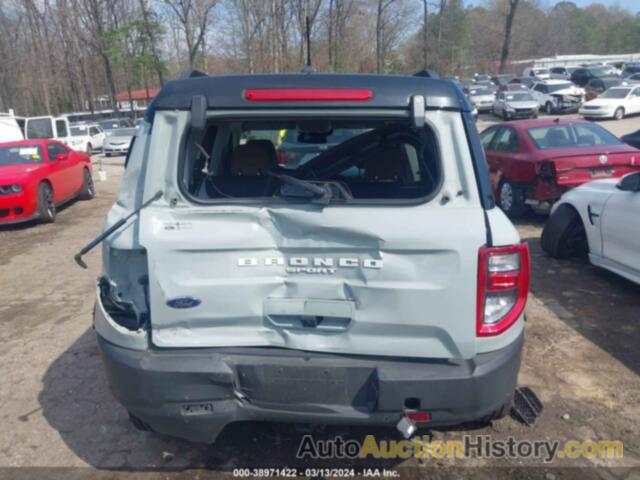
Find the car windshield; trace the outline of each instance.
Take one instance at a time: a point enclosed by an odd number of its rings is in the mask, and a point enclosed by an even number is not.
[[[5,166],[21,164],[31,164],[42,163],[43,159],[41,147],[38,145],[22,145],[18,146],[0,146],[0,167]]]
[[[591,73],[595,76],[606,76],[608,73],[608,69],[600,67],[596,68],[591,68],[589,69]]]
[[[534,69],[534,73],[537,75],[544,74],[548,74],[549,72],[549,70],[547,69]]]
[[[527,130],[535,145],[540,149],[589,147],[599,145],[618,145],[622,143],[618,138],[605,129],[595,124],[584,124],[563,125],[559,125],[531,128]]]
[[[136,132],[136,128],[122,128],[115,130],[112,132],[112,136],[116,137],[120,136],[121,137],[134,136]]]
[[[533,101],[533,97],[528,93],[523,93],[518,92],[514,93],[510,93],[505,96],[506,100],[510,102]]]
[[[28,119],[27,122],[27,137],[31,139],[37,139],[41,138],[43,139],[50,138],[54,138],[53,124],[51,118],[48,117],[44,118]]]
[[[629,93],[632,90],[628,88],[610,88],[600,95],[600,98],[619,99],[625,98]]]
[[[562,82],[564,83],[552,84],[547,85],[547,86],[549,93],[557,92],[558,91],[571,88],[574,85],[570,82]]]
[[[318,189],[329,189],[332,201],[407,199],[423,198],[435,192],[440,183],[440,163],[435,137],[430,128],[412,129],[409,121],[331,118],[311,120],[307,118],[265,120],[239,119],[210,122],[203,133],[190,132],[185,148],[186,152],[181,174],[186,192],[200,201],[218,201],[232,199],[265,198],[284,200],[311,201],[317,198]]]

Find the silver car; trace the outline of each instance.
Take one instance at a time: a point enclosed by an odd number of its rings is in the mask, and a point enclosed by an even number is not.
[[[477,86],[479,87],[472,86],[463,90],[470,102],[476,107],[479,112],[484,112],[491,111],[495,100],[494,92],[490,88],[483,86]]]
[[[137,130],[136,128],[123,128],[114,130],[104,141],[103,146],[103,153],[106,157],[113,155],[126,155],[129,149],[132,140]]]
[[[506,120],[514,119],[535,118],[538,116],[539,104],[528,91],[505,91],[498,94],[492,108],[494,114],[501,117]]]

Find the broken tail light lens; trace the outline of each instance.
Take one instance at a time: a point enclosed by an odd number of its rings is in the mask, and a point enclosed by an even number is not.
[[[482,247],[479,252],[477,311],[477,320],[476,333],[478,337],[494,336],[502,333],[515,323],[523,312],[525,307],[529,288],[529,252],[527,243],[523,243],[505,247]]]
[[[373,96],[372,90],[368,89],[246,89],[243,93],[245,99],[252,102],[365,102],[371,100]]]

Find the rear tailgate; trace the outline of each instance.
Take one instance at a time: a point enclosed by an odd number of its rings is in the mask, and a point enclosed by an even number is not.
[[[304,204],[270,208],[247,206],[217,206],[182,209],[149,208],[141,212],[141,243],[146,247],[149,265],[152,343],[159,347],[272,346],[319,352],[441,358],[469,358],[475,355],[475,321],[478,248],[485,243],[486,233],[481,207],[444,205],[433,203],[407,207],[317,207]],[[186,303],[194,308],[176,308],[184,298],[197,299]]]
[[[619,177],[633,171],[640,169],[640,152],[617,152],[613,153],[603,153],[563,156],[554,156],[552,161],[554,165],[556,174],[556,181],[559,186],[572,187],[577,186],[595,179],[606,178]]]

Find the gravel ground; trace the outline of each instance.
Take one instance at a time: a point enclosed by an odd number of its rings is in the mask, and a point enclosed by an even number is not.
[[[122,159],[108,159],[104,167],[109,179],[97,183],[98,196],[90,201],[72,203],[60,211],[55,225],[35,224],[0,228],[0,341],[0,412],[2,428],[0,435],[0,476],[39,476],[44,470],[1,468],[6,467],[47,467],[46,474],[68,478],[78,475],[105,479],[132,470],[147,470],[142,476],[152,478],[157,470],[172,476],[193,476],[193,469],[208,469],[198,475],[225,472],[229,477],[234,467],[309,466],[295,460],[295,453],[304,431],[282,424],[238,424],[226,429],[215,446],[198,445],[135,430],[128,421],[126,412],[114,401],[106,384],[91,326],[95,279],[101,269],[98,251],[87,256],[88,270],[77,268],[72,255],[100,230],[105,214],[115,199],[122,173]],[[640,478],[640,329],[640,287],[580,260],[554,261],[541,254],[539,238],[545,217],[532,216],[518,223],[520,234],[530,243],[532,254],[532,290],[527,309],[526,344],[519,383],[532,386],[544,402],[545,412],[535,427],[528,428],[507,417],[488,426],[472,425],[430,433],[437,439],[457,439],[465,435],[492,435],[493,439],[570,440],[603,439],[624,441],[624,458],[616,460],[555,460],[547,464],[538,459],[462,459],[420,463],[416,460],[371,462],[354,465],[394,469],[404,477],[421,477],[428,471],[432,477],[472,475],[485,478]],[[328,429],[317,432],[319,439],[340,435],[356,439],[373,432],[384,438],[397,438],[392,430]],[[602,124],[618,135],[640,128],[639,117]],[[483,130],[493,119],[483,114],[477,127]],[[606,466],[611,468],[587,469],[580,466]]]

